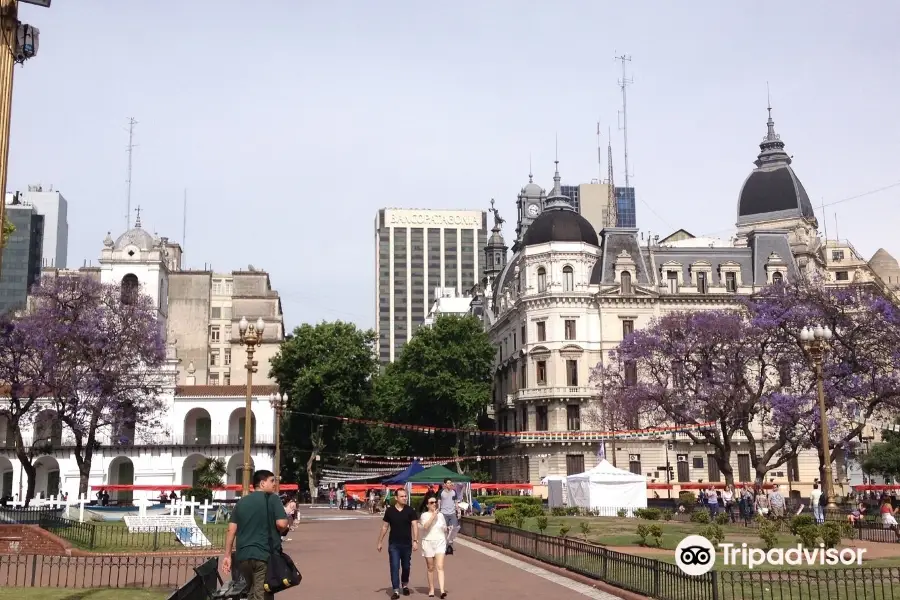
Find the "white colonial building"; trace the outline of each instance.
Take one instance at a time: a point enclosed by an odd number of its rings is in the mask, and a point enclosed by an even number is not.
[[[242,479],[246,389],[243,385],[196,385],[192,364],[181,366],[187,370],[186,385],[176,385],[178,363],[173,336],[179,333],[169,330],[167,342],[167,361],[160,374],[164,382],[161,394],[165,405],[161,428],[149,430],[138,424],[135,429],[104,430],[92,460],[90,482],[93,494],[105,485],[126,484],[166,487],[176,485],[193,485],[195,468],[205,457],[225,459],[227,467],[226,484],[240,484]],[[107,235],[98,267],[88,267],[73,271],[45,271],[42,276],[70,275],[93,277],[102,282],[138,288],[154,300],[162,330],[167,331],[169,274],[180,268],[181,248],[142,229],[139,218],[134,227],[115,240]],[[35,410],[35,419],[22,432],[26,447],[32,449],[37,470],[35,492],[50,497],[66,492],[72,497],[77,497],[80,475],[75,461],[73,435],[60,425],[53,410],[49,406]],[[275,445],[274,414],[268,398],[277,390],[275,385],[253,385],[251,410],[252,444],[252,467],[272,469]],[[0,415],[0,495],[24,497],[27,481],[14,452],[14,437],[4,418]],[[130,502],[132,493],[111,493],[112,501]],[[147,491],[145,495],[156,497],[159,493]]]
[[[563,193],[557,167],[553,189],[547,195],[530,181],[519,197],[519,223],[512,256],[508,261],[498,213],[486,248],[485,280],[471,307],[474,314],[482,318],[497,349],[493,395],[493,414],[499,431],[521,432],[501,447],[511,458],[495,461],[495,480],[538,483],[544,476],[580,473],[596,465],[601,447],[607,459],[654,482],[667,483],[667,465],[672,465],[672,483],[723,481],[710,447],[692,444],[684,433],[651,439],[585,439],[580,430],[604,431],[590,378],[591,370],[631,332],[667,312],[734,307],[736,298],[805,272],[830,273],[834,282],[879,280],[848,243],[822,243],[810,199],[794,172],[770,115],[758,158],[738,197],[737,235],[730,241],[697,238],[682,230],[664,240],[642,239],[637,229],[607,228],[598,233]],[[804,493],[818,476],[818,457],[810,452],[769,474],[774,481]],[[732,464],[737,481],[753,481],[748,445],[738,436]],[[766,440],[765,423],[758,423],[756,438]],[[846,473],[843,456],[837,456],[837,475]]]

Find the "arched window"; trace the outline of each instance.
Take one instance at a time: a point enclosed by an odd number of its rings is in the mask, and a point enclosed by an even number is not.
[[[563,269],[563,275],[564,291],[570,292],[574,290],[574,269],[570,266],[565,266]]]
[[[621,294],[632,294],[632,285],[631,274],[627,271],[623,271],[621,274]]]
[[[547,287],[546,271],[544,267],[539,267],[537,272],[538,280],[538,292],[541,293],[546,291]]]
[[[128,274],[123,277],[121,284],[121,302],[124,304],[132,304],[137,298],[139,283],[137,276],[133,274]]]
[[[783,283],[783,276],[781,272],[774,272],[772,276],[772,280],[773,284],[779,284]]]

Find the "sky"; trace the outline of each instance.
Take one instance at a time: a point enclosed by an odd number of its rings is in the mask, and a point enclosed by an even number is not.
[[[628,54],[628,145],[631,182],[636,189],[638,227],[661,238],[681,227],[697,235],[730,236],[735,226],[737,198],[765,132],[768,83],[775,122],[798,175],[819,211],[820,229],[850,240],[867,259],[881,246],[900,257],[896,208],[900,193],[900,122],[896,115],[900,83],[900,4],[893,2],[693,2],[689,3],[495,0],[446,3],[280,0],[250,3],[231,0],[177,2],[54,0],[50,9],[21,5],[20,20],[40,28],[39,55],[16,69],[9,171],[10,192],[38,183],[60,190],[69,202],[69,268],[98,259],[107,230],[115,237],[125,231],[128,118],[135,117],[131,206],[141,205],[143,228],[185,243],[185,266],[226,271],[252,266],[267,270],[282,297],[286,326],[339,319],[374,328],[375,303],[374,218],[380,207],[486,209],[493,197],[507,222],[506,240],[512,242],[517,192],[526,183],[531,160],[536,183],[551,188],[556,143],[563,184],[586,183],[606,174],[606,131],[611,128],[616,184],[624,181],[623,134],[619,127],[621,64],[613,57]],[[597,121],[601,123],[604,164],[597,165]],[[187,228],[183,229],[186,190]]]

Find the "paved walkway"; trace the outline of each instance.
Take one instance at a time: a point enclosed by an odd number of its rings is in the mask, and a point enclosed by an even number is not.
[[[284,550],[295,559],[303,575],[303,581],[298,588],[278,595],[279,600],[297,600],[309,598],[371,598],[378,600],[390,596],[390,580],[386,548],[380,555],[376,550],[378,533],[382,523],[380,517],[364,516],[337,510],[311,508],[300,511],[304,516]],[[461,538],[455,544],[456,554],[447,557],[445,566],[448,599],[473,600],[479,598],[502,600],[533,598],[618,600],[614,596]],[[411,588],[413,596],[426,597],[427,587],[424,560],[419,553],[413,553]]]

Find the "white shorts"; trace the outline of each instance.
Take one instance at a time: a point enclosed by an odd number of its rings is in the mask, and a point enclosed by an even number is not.
[[[446,539],[441,539],[439,540],[423,540],[421,545],[422,555],[426,558],[433,558],[437,555],[442,555],[446,554]]]
[[[893,514],[889,513],[882,513],[882,522],[885,528],[893,527],[897,525],[898,523],[896,519]]]

